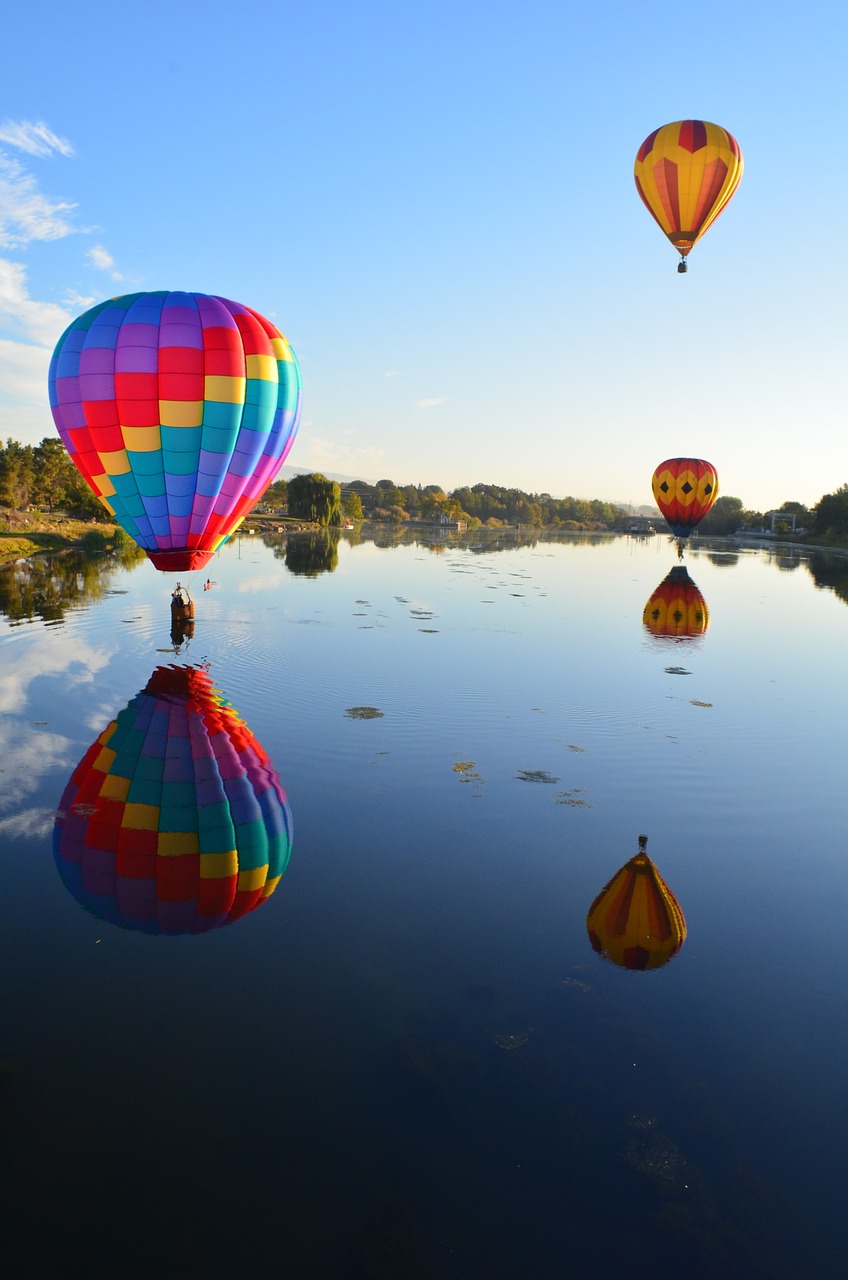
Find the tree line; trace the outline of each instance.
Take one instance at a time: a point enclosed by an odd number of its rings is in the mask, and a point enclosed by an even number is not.
[[[355,521],[363,519],[398,523],[409,520],[438,521],[442,516],[448,521],[463,521],[472,526],[503,527],[526,526],[556,528],[611,528],[626,517],[621,508],[608,502],[571,498],[557,499],[548,494],[531,494],[518,489],[482,483],[446,491],[439,485],[399,485],[386,478],[374,485],[358,480],[342,486],[315,473],[275,482],[267,491],[264,501],[272,506],[285,506],[291,516],[321,524],[340,524],[344,515]]]
[[[628,517],[622,507],[598,499],[556,498],[547,493],[528,493],[516,488],[480,483],[447,491],[438,485],[399,485],[385,478],[372,485],[359,479],[343,486],[317,472],[274,482],[262,500],[269,506],[287,507],[293,517],[328,527],[339,526],[346,518],[399,523],[408,520],[433,520],[466,521],[470,526],[505,527],[523,526],[557,529],[612,529],[624,527]],[[47,437],[38,446],[24,445],[9,437],[0,447],[0,505],[20,509],[32,506],[89,519],[103,516],[104,508],[81,477],[58,437]],[[811,509],[796,501],[785,501],[777,511],[795,516],[796,527],[803,527],[811,538],[848,546],[848,483],[829,493],[823,495]],[[742,527],[755,528],[764,525],[764,514],[746,509],[740,498],[721,496],[699,526],[704,534],[732,534]],[[791,521],[785,521],[785,531],[789,532]]]
[[[0,504],[15,509],[25,509],[30,506],[45,508],[52,513],[57,509],[81,519],[91,519],[104,516],[104,507],[83,479],[68,455],[60,438],[45,438],[38,446],[24,445],[10,438],[0,448]]]

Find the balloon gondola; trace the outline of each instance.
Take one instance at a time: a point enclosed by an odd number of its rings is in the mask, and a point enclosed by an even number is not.
[[[195,622],[195,605],[187,588],[177,581],[176,587],[172,594],[170,607],[171,615],[171,639],[177,653],[194,636]]]
[[[639,852],[620,869],[593,901],[587,916],[587,931],[592,948],[604,958],[621,967],[633,970],[657,969],[678,953],[686,937],[686,923],[679,904],[646,852],[647,836],[639,835]]]
[[[292,840],[292,818],[280,780],[263,748],[201,667],[157,667],[146,686],[96,739],[76,768],[60,800],[54,830],[53,849],[57,868],[71,895],[98,918],[123,927],[152,934],[194,934],[229,924],[268,901],[289,862]]]
[[[744,165],[741,149],[734,136],[721,126],[702,120],[682,120],[665,125],[649,134],[638,150],[634,167],[634,176],[638,194],[653,218],[681,256],[677,267],[678,273],[685,274],[688,268],[687,255],[728,204],[741,181]]]
[[[253,309],[214,295],[162,291],[132,294],[102,302],[76,319],[62,335],[53,353],[49,375],[50,402],[55,425],[72,461],[112,517],[146,552],[157,569],[183,572],[202,567],[249,513],[279,471],[293,443],[300,415],[301,379],[295,354],[277,327]]]

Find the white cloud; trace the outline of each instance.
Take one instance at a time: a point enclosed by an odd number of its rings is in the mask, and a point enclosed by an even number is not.
[[[388,370],[383,373],[384,378],[391,379],[400,376],[400,372],[395,370]]]
[[[39,191],[34,177],[15,158],[0,150],[0,248],[8,250],[23,247],[35,241],[49,241],[65,237],[75,230],[68,216],[76,207],[74,203],[44,195]]]
[[[53,831],[56,816],[53,810],[33,808],[21,811],[0,821],[0,833],[12,838],[23,838],[43,839],[49,836]]]
[[[338,436],[328,437],[317,436],[312,432],[308,432],[308,437],[303,440],[304,448],[308,448],[308,460],[301,458],[297,440],[286,460],[288,465],[313,471],[340,473],[362,478],[382,472],[387,456],[385,451],[376,447],[341,443]]]
[[[39,345],[52,347],[73,318],[71,313],[57,303],[36,301],[29,296],[24,265],[0,257],[0,328],[15,333]]]
[[[0,123],[0,141],[35,156],[46,156],[56,151],[65,156],[73,156],[73,148],[70,142],[52,132],[44,122],[14,121],[7,120]]]
[[[432,398],[424,399],[415,402],[414,407],[416,411],[428,409],[445,403],[450,397],[436,397]]]
[[[110,274],[112,279],[117,281],[122,279],[122,274],[114,269],[114,260],[109,252],[101,245],[94,245],[87,251],[86,256],[91,264],[98,269],[106,271]]]

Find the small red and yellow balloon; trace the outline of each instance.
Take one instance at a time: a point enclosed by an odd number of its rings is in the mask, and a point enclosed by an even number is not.
[[[719,492],[719,483],[716,470],[712,464],[703,459],[680,457],[665,460],[655,469],[652,479],[653,497],[676,538],[685,538],[692,532],[714,504]]]
[[[734,136],[721,126],[702,120],[682,120],[665,125],[649,134],[639,149],[634,166],[634,174],[637,191],[649,212],[681,256],[677,272],[686,273],[687,255],[728,204],[741,181],[744,165],[741,149]]]
[[[622,967],[633,970],[656,969],[667,963],[680,950],[686,937],[686,923],[679,904],[646,852],[647,837],[643,835],[639,837],[639,852],[618,871],[592,903],[587,916],[587,931],[592,948],[603,957]]]

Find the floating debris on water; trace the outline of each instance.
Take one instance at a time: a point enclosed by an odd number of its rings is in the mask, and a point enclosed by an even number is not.
[[[519,770],[516,775],[516,779],[532,783],[545,784],[557,784],[561,779],[544,770]]]
[[[572,977],[565,977],[559,984],[562,989],[578,991],[582,993],[588,993],[592,990],[588,983]]]
[[[493,1042],[500,1048],[507,1051],[511,1051],[521,1047],[526,1044],[534,1029],[530,1027],[527,1031],[510,1034],[496,1034],[492,1036]]]
[[[568,749],[573,752],[584,752],[588,749],[575,744],[570,743],[566,744]]]
[[[709,702],[698,700],[690,700],[691,705],[700,707],[709,708],[713,707],[713,704]]]
[[[680,675],[687,675],[692,674],[691,671],[679,666],[672,666],[664,668],[665,673]]]
[[[584,798],[584,791],[580,788],[574,788],[558,792],[554,797],[555,803],[572,807],[581,807],[592,808],[594,806]]]
[[[633,1114],[627,1118],[627,1126],[632,1129],[645,1130],[656,1128],[659,1122],[656,1117],[648,1115]]]
[[[364,706],[348,708],[345,712],[346,718],[361,720],[368,720],[383,717],[384,713],[380,710],[374,707]]]
[[[484,779],[480,773],[476,771],[475,767],[476,761],[458,761],[453,763],[452,767],[453,771],[460,775],[460,780],[464,783],[483,783]]]

